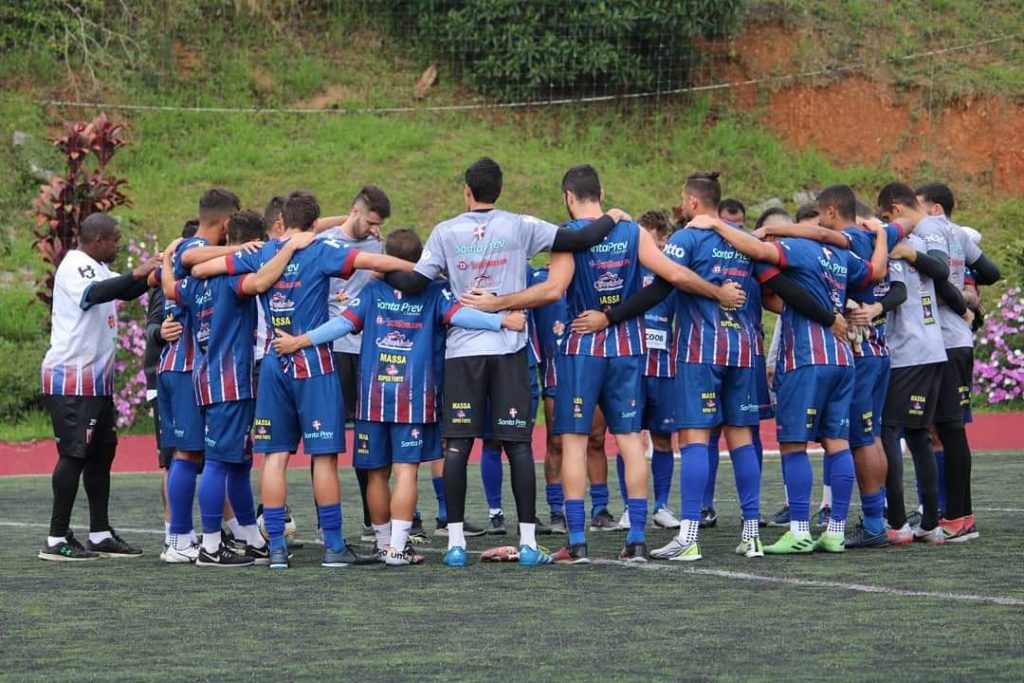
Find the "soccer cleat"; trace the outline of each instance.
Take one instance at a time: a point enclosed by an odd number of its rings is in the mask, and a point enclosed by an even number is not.
[[[448,567],[459,568],[467,567],[468,561],[468,555],[465,547],[455,546],[448,549],[443,559],[443,564]]]
[[[764,528],[768,526],[768,523],[764,517],[762,513],[758,512],[758,524],[759,528]]]
[[[862,524],[858,524],[853,530],[846,533],[844,546],[847,548],[872,548],[885,547],[889,545],[888,537],[885,530],[879,533],[874,534],[867,530]]]
[[[814,525],[818,528],[826,528],[831,515],[831,506],[823,506],[818,511],[815,517]]]
[[[269,546],[265,546],[260,549],[250,545],[246,545],[244,552],[245,556],[253,560],[253,564],[263,566],[270,564],[270,553]]]
[[[505,518],[503,514],[499,512],[491,516],[487,527],[485,531],[486,535],[505,535],[507,531],[505,524]]]
[[[428,544],[430,541],[428,536],[423,527],[422,519],[417,516],[413,521],[413,523],[409,533],[409,539],[412,544]]]
[[[222,526],[221,532],[222,536],[222,543],[232,548],[235,548],[240,545],[244,546],[240,539],[236,539],[233,533],[227,528]]]
[[[974,521],[973,515],[951,520],[942,519],[940,523],[946,542],[951,543],[960,543],[969,541],[979,537]]]
[[[566,520],[563,514],[552,514],[551,519],[550,527],[552,535],[565,535],[568,533]]]
[[[764,547],[765,555],[801,554],[812,553],[815,548],[815,542],[810,533],[796,535],[790,530],[785,533],[780,539],[773,544]]]
[[[538,535],[551,535],[552,533],[551,527],[548,525],[543,523],[539,518],[535,518],[535,533]]]
[[[680,520],[666,507],[660,507],[655,513],[653,517],[653,522],[654,526],[664,529],[678,529],[680,526]]]
[[[389,548],[385,551],[383,561],[388,567],[396,567],[422,564],[425,560],[424,556],[415,553],[412,544],[408,543],[404,549],[400,551],[394,548]]]
[[[207,552],[204,548],[200,548],[197,560],[195,561],[196,566],[211,567],[232,568],[245,567],[254,565],[254,559],[246,555],[237,553],[233,549],[222,543],[216,552],[212,553]]]
[[[736,555],[741,555],[747,558],[757,558],[764,557],[765,553],[763,543],[759,537],[755,537],[745,541],[741,541],[735,550]]]
[[[375,541],[371,555],[375,561],[379,563],[383,563],[388,555],[389,547],[380,548]]]
[[[790,516],[790,509],[788,504],[784,504],[773,516],[770,522],[768,522],[768,526],[777,527],[789,527],[791,519]]]
[[[627,507],[617,522],[615,528],[607,529],[609,531],[627,531],[631,528],[631,524]],[[592,526],[591,530],[594,530]]]
[[[170,564],[180,564],[193,563],[197,561],[199,554],[199,545],[192,545],[184,549],[179,549],[173,546],[169,546],[163,553],[163,561]]]
[[[697,541],[689,542],[684,542],[677,536],[671,539],[668,544],[661,547],[650,552],[650,557],[659,560],[666,560],[684,562],[697,561],[702,559],[702,555]]]
[[[580,564],[590,564],[586,542],[574,545],[565,545],[552,556],[553,561],[557,564],[577,565]]]
[[[841,553],[845,552],[845,535],[835,534],[826,532],[821,534],[814,544],[814,550],[818,552]]]
[[[518,561],[521,566],[532,567],[554,564],[554,559],[550,554],[539,548],[532,548],[526,545],[519,546],[519,556]]]
[[[487,533],[486,529],[477,526],[467,521],[463,521],[463,535],[468,538],[481,536]],[[434,533],[435,536],[448,537],[447,522],[437,521],[436,527]]]
[[[362,542],[370,542],[374,541],[376,537],[372,526],[363,525],[361,529],[360,540]]]
[[[976,526],[974,514],[966,515],[963,527],[964,531],[964,541],[977,539],[980,535]]]
[[[434,536],[443,537],[448,537],[447,521],[443,522],[439,519],[435,517],[436,523],[435,529],[433,533]]]
[[[914,534],[910,525],[905,523],[900,529],[892,529],[890,528],[886,530],[887,539],[890,546],[901,546],[909,544],[914,540]]]
[[[920,527],[914,527],[911,534],[913,541],[936,546],[945,545],[947,541],[945,534],[943,532],[941,525],[937,525],[936,527],[930,530],[925,530]]]
[[[646,543],[640,542],[638,543],[627,543],[619,555],[619,560],[630,563],[647,563],[648,549]]]
[[[595,532],[607,532],[623,530],[629,528],[628,511],[623,515],[626,521],[626,527],[621,527],[621,521],[617,522],[607,509],[603,509],[592,517],[589,530]]]
[[[355,566],[373,564],[379,563],[377,558],[372,555],[364,555],[358,554],[350,545],[346,545],[341,551],[334,551],[329,548],[325,547],[322,557],[321,566],[327,568],[341,568],[349,566]]]
[[[96,560],[101,557],[98,553],[82,548],[76,547],[68,538],[52,546],[45,542],[42,548],[36,556],[40,559],[49,561],[70,562]]]
[[[701,510],[701,517],[699,523],[699,528],[712,528],[717,525],[718,517],[714,507],[709,507]]]
[[[290,564],[290,555],[287,547],[283,548],[270,548],[269,553],[268,565],[271,570],[285,570],[289,568]]]
[[[907,523],[911,528],[920,526],[923,518],[921,511],[915,511],[907,516]]]
[[[93,543],[87,540],[86,547],[87,550],[97,553],[102,557],[111,558],[133,558],[143,556],[143,550],[130,545],[117,535],[115,531],[110,529],[111,537],[104,540],[99,543]]]

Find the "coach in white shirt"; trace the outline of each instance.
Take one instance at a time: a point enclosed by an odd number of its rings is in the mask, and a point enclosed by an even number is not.
[[[59,457],[51,479],[54,497],[48,538],[37,557],[54,561],[77,561],[111,557],[140,557],[142,551],[127,544],[114,533],[108,519],[110,472],[116,449],[116,412],[113,401],[115,341],[118,327],[114,300],[132,300],[147,291],[147,276],[157,267],[159,254],[124,276],[109,271],[108,264],[118,256],[122,234],[115,219],[103,212],[87,216],[80,229],[79,247],[68,252],[56,272],[53,296],[50,347],[42,364],[42,383],[46,404],[50,413]],[[90,506],[90,534],[84,547],[70,531],[70,519],[80,480],[83,479]]]

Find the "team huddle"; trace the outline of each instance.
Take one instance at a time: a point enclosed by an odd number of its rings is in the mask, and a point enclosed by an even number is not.
[[[978,233],[952,223],[955,199],[946,185],[885,185],[871,210],[846,185],[829,186],[792,218],[782,209],[768,209],[747,233],[744,205],[723,197],[717,173],[694,173],[686,179],[673,218],[650,210],[635,222],[623,210],[602,208],[604,193],[596,170],[576,165],[564,174],[561,191],[570,220],[561,225],[497,208],[503,181],[499,164],[482,157],[465,171],[465,212],[434,227],[425,243],[409,227],[380,232],[392,209],[382,189],[364,185],[346,216],[323,218],[316,197],[302,190],[272,200],[263,215],[242,209],[234,193],[214,188],[200,197],[198,221],[156,259],[121,277],[110,272],[121,234],[107,214],[90,215],[56,276],[52,342],[41,371],[60,456],[53,475],[54,507],[41,559],[78,560],[142,555],[114,531],[108,520],[110,473],[116,442],[112,395],[117,301],[135,298],[152,286],[151,339],[160,350],[154,385],[161,463],[165,468],[165,563],[286,569],[291,561],[286,469],[299,444],[309,456],[323,566],[421,564],[414,543],[425,538],[417,501],[419,465],[429,465],[437,501],[436,535],[448,537],[444,565],[464,568],[468,535],[505,534],[501,455],[507,456],[518,519],[518,543],[482,557],[530,566],[589,563],[586,532],[625,531],[622,562],[701,560],[700,531],[718,523],[713,504],[721,435],[725,437],[743,518],[735,553],[749,558],[920,543],[962,542],[978,537],[971,502],[971,452],[967,441],[978,286],[994,284],[1001,275],[977,245]],[[762,543],[760,421],[775,418],[787,504],[769,522],[787,529],[773,544]],[[367,554],[345,542],[337,467],[351,423]],[[476,438],[484,441],[481,468],[490,516],[485,529],[466,520],[467,464]],[[544,473],[549,522],[539,519],[532,431],[541,404],[547,436]],[[614,436],[624,512],[618,520],[610,513],[605,431]],[[70,531],[70,516],[80,478],[90,499],[90,534],[84,545]],[[904,501],[902,438],[914,459],[920,508],[908,517]],[[823,502],[812,528],[813,472],[807,444],[823,447]],[[666,545],[649,550],[645,533],[651,527],[678,530]],[[251,482],[252,453],[264,455],[257,508]],[[864,521],[846,528],[855,481]],[[676,456],[679,460],[679,516],[669,508]],[[764,309],[780,314],[767,349],[762,321]],[[554,554],[538,545],[537,536],[567,535]],[[202,538],[193,531],[192,508],[198,497]],[[551,252],[547,267],[530,265],[540,252]]]

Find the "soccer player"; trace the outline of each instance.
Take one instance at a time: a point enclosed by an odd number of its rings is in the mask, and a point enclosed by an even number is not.
[[[849,448],[849,414],[854,386],[854,356],[849,341],[787,306],[783,309],[780,366],[776,377],[778,401],[777,420],[784,475],[791,506],[791,528],[778,542],[763,549],[768,554],[808,553],[817,550],[836,553],[845,551],[845,525],[855,476],[853,458]],[[880,223],[874,224],[876,238],[870,263],[849,251],[836,247],[828,247],[803,238],[787,238],[775,243],[765,243],[723,224],[716,224],[715,231],[747,256],[788,271],[821,305],[834,307],[837,321],[845,307],[848,286],[862,286],[883,280],[887,271],[886,235]],[[826,530],[816,542],[811,535],[809,509],[812,473],[805,446],[809,440],[820,440],[831,463],[832,513]],[[817,199],[820,222],[851,225],[856,221],[855,195],[848,186],[838,185],[822,190]],[[775,270],[764,267],[757,277],[764,282]]]
[[[467,556],[463,524],[465,512],[466,467],[473,440],[485,434],[484,416],[488,403],[493,407],[490,426],[494,437],[501,441],[509,460],[519,520],[521,565],[546,564],[551,560],[547,553],[522,552],[536,550],[536,480],[531,447],[533,416],[529,414],[531,400],[527,374],[526,334],[507,331],[470,331],[453,328],[449,332],[444,373],[442,438],[446,438],[444,481],[448,514],[448,549],[444,564],[454,567],[467,566]],[[419,292],[446,270],[452,291],[458,296],[474,290],[486,291],[488,296],[521,290],[526,286],[526,262],[539,251],[584,249],[601,241],[622,214],[614,210],[587,230],[575,231],[557,227],[531,216],[514,214],[495,208],[503,187],[501,166],[485,156],[466,169],[463,195],[467,212],[434,227],[413,274],[389,276],[389,282],[397,289],[409,293]]]
[[[289,555],[284,535],[287,488],[285,476],[289,454],[297,449],[300,438],[314,461],[314,492],[324,539],[323,567],[342,567],[374,560],[359,556],[346,545],[341,533],[342,519],[336,455],[344,449],[342,412],[331,408],[343,402],[331,354],[327,346],[322,344],[282,357],[271,351],[264,359],[258,391],[255,418],[255,451],[266,454],[261,481],[264,520],[270,543],[270,568],[288,569]],[[335,275],[348,279],[354,269],[367,268],[385,272],[410,268],[409,263],[383,255],[365,254],[329,239],[321,239],[293,255],[282,276],[263,297],[267,316],[273,328],[299,335],[328,321],[329,279]],[[255,253],[237,252],[231,256],[215,259],[193,268],[195,277],[256,272],[282,249],[292,236],[311,230],[319,216],[319,205],[312,193],[297,190],[286,197],[282,213],[285,232]]]
[[[104,212],[88,215],[80,228],[78,248],[68,251],[55,273],[50,344],[41,367],[42,389],[54,432],[59,456],[52,475],[53,504],[48,536],[37,556],[41,559],[55,561],[82,561],[108,557],[138,557],[143,551],[125,542],[114,531],[109,521],[110,472],[116,452],[116,410],[113,403],[115,342],[117,330],[116,300],[133,300],[147,291],[147,278],[157,265],[156,256],[127,274],[118,276],[107,267],[118,256],[122,234],[115,219]],[[71,533],[70,519],[80,480],[84,481],[90,512],[90,532],[84,547]]]
[[[596,406],[600,406],[623,457],[627,484],[630,527],[620,559],[632,562],[646,561],[647,465],[640,435],[643,410],[642,368],[646,353],[642,319],[634,316],[612,326],[599,310],[616,304],[643,288],[640,266],[646,267],[668,282],[731,306],[742,304],[745,295],[737,285],[714,286],[684,267],[674,264],[660,251],[651,235],[631,222],[620,223],[603,242],[569,259],[554,255],[548,281],[516,294],[489,298],[476,295],[462,298],[495,310],[543,305],[562,295],[568,285],[569,314],[575,317],[589,311],[594,314],[574,323],[564,344],[559,369],[560,388],[555,397],[555,431],[563,435],[562,479],[569,532],[568,544],[556,554],[556,561],[568,564],[589,563],[584,527],[583,493],[585,478],[586,448]],[[563,196],[571,218],[568,228],[580,231],[601,215],[602,188],[596,170],[587,164],[569,168],[562,181]]]
[[[440,402],[436,355],[439,340],[443,343],[445,325],[457,325],[468,329],[525,330],[526,318],[522,313],[494,315],[462,307],[444,283],[436,282],[419,294],[405,295],[378,279],[368,283],[358,298],[350,299],[341,316],[297,338],[280,331],[274,343],[278,353],[289,353],[352,332],[363,331],[354,466],[368,471],[368,490],[373,528],[384,528],[387,535],[376,541],[388,566],[400,566],[422,563],[423,557],[414,553],[409,542],[417,496],[417,472],[420,464],[442,458],[437,422]],[[414,229],[402,228],[387,235],[386,254],[414,263],[419,260],[423,246]],[[388,484],[392,472],[395,477],[394,491],[389,491]]]

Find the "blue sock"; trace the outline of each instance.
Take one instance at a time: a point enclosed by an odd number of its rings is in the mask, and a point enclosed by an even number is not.
[[[228,465],[227,478],[227,495],[240,526],[248,526],[256,523],[255,506],[250,476],[252,461],[250,460],[245,463],[235,463]]]
[[[795,452],[783,454],[782,459],[783,475],[788,495],[790,507],[790,518],[794,521],[809,522],[810,516],[810,502],[813,484],[813,472],[810,461],[806,451]]]
[[[673,477],[674,459],[671,451],[654,450],[652,455],[651,466],[653,478],[654,500],[654,511],[667,507]]]
[[[196,484],[196,480],[199,470],[199,464],[190,460],[174,458],[171,464],[168,475],[168,502],[170,517],[170,534],[187,534],[193,530],[193,522],[192,513]]]
[[[630,524],[626,541],[628,543],[641,543],[645,542],[645,530],[647,518],[647,500],[644,498],[629,498],[627,501],[627,508],[629,512]]]
[[[284,537],[286,514],[284,507],[270,507],[264,506],[263,510],[264,524],[268,537],[270,548],[276,550],[283,550],[288,548]]]
[[[603,483],[595,484],[590,484],[590,493],[592,504],[591,516],[596,516],[600,511],[608,509],[610,497],[609,490],[607,482]]]
[[[831,475],[833,461],[826,453],[823,457],[823,471],[822,482],[824,486],[832,486]],[[834,491],[833,496],[834,498]]]
[[[618,486],[621,498],[625,507],[629,498],[627,489],[624,462],[621,454],[616,456],[616,468],[618,480]]]
[[[485,448],[481,452],[481,473],[486,500],[489,508],[494,509],[502,509],[502,494],[503,470],[501,458],[502,454],[501,448]]]
[[[342,534],[342,513],[340,501],[337,503],[317,506],[324,540],[324,546],[334,552],[339,552],[345,549],[345,544]]]
[[[934,454],[936,459],[937,471],[938,501],[938,509],[944,512],[947,510],[947,501],[946,488],[947,484],[945,466],[945,453],[943,449],[934,450]]]
[[[447,523],[447,514],[446,501],[443,481],[443,477],[433,477],[432,481],[438,506],[438,510],[437,517],[439,522],[443,524]]]
[[[681,519],[699,521],[701,510],[701,504],[708,477],[708,464],[707,444],[695,443],[682,446],[680,474]]]
[[[830,482],[831,480],[833,502],[830,516],[837,521],[845,521],[847,517],[855,481],[855,473],[853,456],[850,450],[846,449],[830,456],[826,456],[826,460],[831,461]]]
[[[585,542],[585,512],[584,501],[581,499],[565,499],[565,508],[566,518],[569,534],[568,541],[569,545],[576,545]]]
[[[751,428],[752,436],[752,443],[756,451],[758,465],[759,469],[763,469],[763,447],[761,439],[759,426],[755,426]]]
[[[224,463],[211,459],[207,459],[198,488],[198,493],[201,521],[201,527],[204,534],[220,532],[222,527],[227,469]]]
[[[730,452],[743,520],[757,519],[760,508],[759,490],[760,486],[760,469],[758,465],[756,450],[753,444],[747,444]]]
[[[861,495],[862,510],[864,515],[863,525],[867,531],[873,534],[881,534],[884,530],[884,507],[885,497],[884,490],[880,490],[873,493]]]
[[[564,504],[564,494],[562,485],[560,483],[546,484],[546,498],[552,515],[565,515]]]
[[[717,472],[720,458],[719,451],[719,444],[720,432],[716,430],[712,432],[708,445],[708,473],[707,480],[703,494],[702,503],[702,508],[712,508],[714,505],[714,498],[717,476]]]

